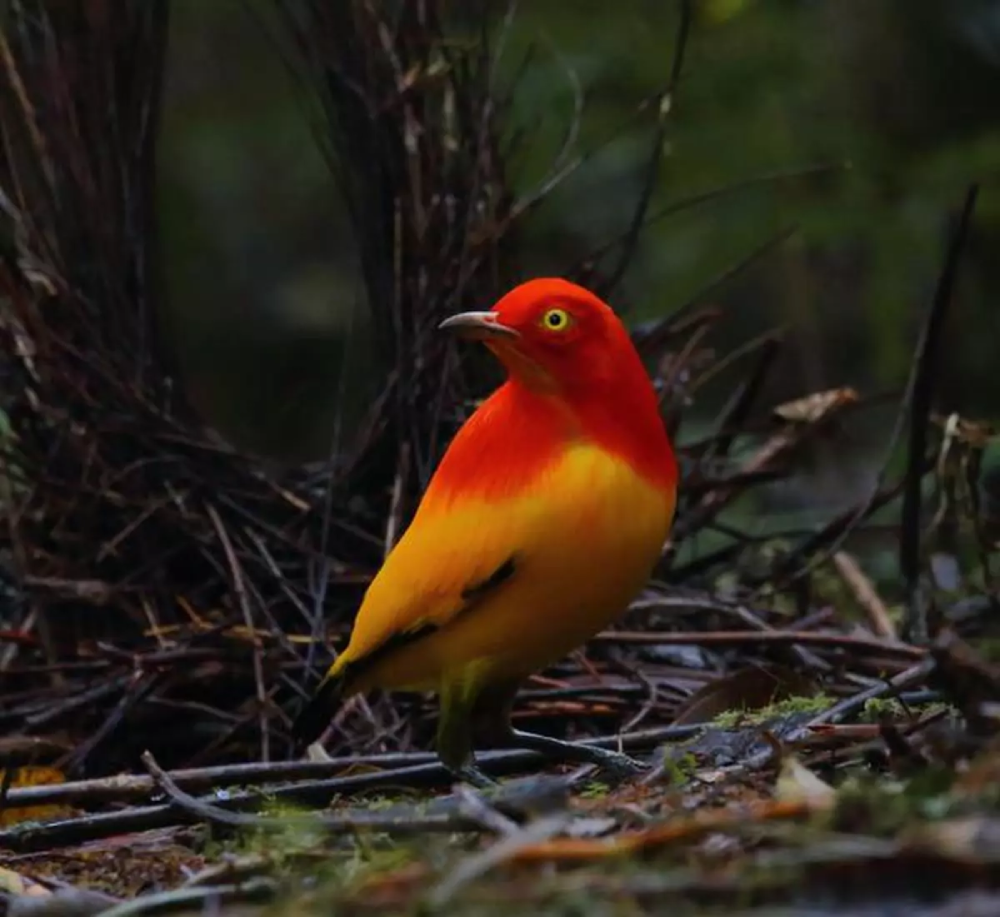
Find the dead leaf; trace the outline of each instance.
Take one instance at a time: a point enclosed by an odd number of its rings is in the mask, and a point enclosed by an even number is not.
[[[741,669],[706,684],[691,695],[680,707],[673,721],[673,725],[684,725],[708,722],[720,714],[736,709],[749,710],[761,709],[777,701],[793,696],[815,696],[820,689],[813,681],[790,669],[778,666],[755,666]]]
[[[43,897],[51,894],[50,890],[41,885],[10,869],[0,866],[0,892],[14,896]]]
[[[844,387],[815,393],[777,406],[771,410],[773,414],[778,419],[797,424],[814,424],[849,404],[856,403],[859,399],[857,391],[852,388]]]
[[[959,442],[974,449],[985,449],[991,438],[997,434],[998,428],[990,422],[968,420],[955,413],[947,416],[932,412],[931,417],[932,422],[939,426]]]
[[[836,792],[834,788],[818,777],[793,755],[786,755],[783,759],[775,789],[775,800],[782,802],[798,802],[807,804],[811,809],[826,810],[832,807],[836,799]]]

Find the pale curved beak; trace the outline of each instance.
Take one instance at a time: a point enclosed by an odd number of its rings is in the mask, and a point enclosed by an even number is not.
[[[471,311],[454,315],[441,322],[438,327],[439,330],[449,329],[455,331],[464,337],[476,340],[486,340],[500,338],[516,338],[520,336],[516,330],[499,322],[496,313],[489,311]]]

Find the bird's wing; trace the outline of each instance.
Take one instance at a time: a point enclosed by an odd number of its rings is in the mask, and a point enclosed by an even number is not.
[[[350,679],[385,654],[434,632],[478,604],[483,598],[506,586],[519,572],[524,542],[526,514],[510,506],[477,501],[470,505],[449,507],[447,512],[419,513],[369,587],[355,622],[350,643],[335,665],[339,673]]]

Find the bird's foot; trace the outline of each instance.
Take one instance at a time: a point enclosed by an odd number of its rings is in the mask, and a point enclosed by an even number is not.
[[[613,781],[627,781],[644,774],[650,770],[648,765],[626,754],[606,749],[588,746],[582,746],[589,752],[597,752],[589,756],[590,762],[596,765],[600,771]]]
[[[466,783],[478,789],[491,789],[496,788],[499,784],[474,765],[470,764],[461,766],[448,768],[458,780]]]
[[[628,780],[648,771],[647,765],[625,754],[594,746],[570,742],[533,733],[511,730],[511,743],[534,750],[549,757],[580,763],[593,764],[612,780]]]

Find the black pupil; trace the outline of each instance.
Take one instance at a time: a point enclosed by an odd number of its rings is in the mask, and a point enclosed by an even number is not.
[[[559,327],[562,323],[563,319],[561,314],[557,313],[550,313],[548,320],[551,327]]]

